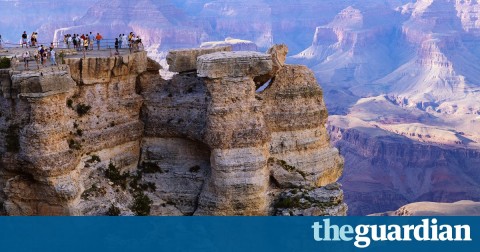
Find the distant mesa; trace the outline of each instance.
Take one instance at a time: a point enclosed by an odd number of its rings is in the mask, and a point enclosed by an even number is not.
[[[391,211],[382,213],[372,214],[372,216],[480,216],[480,202],[476,202],[467,200],[450,203],[424,202],[418,202],[409,204],[402,207],[395,211]]]

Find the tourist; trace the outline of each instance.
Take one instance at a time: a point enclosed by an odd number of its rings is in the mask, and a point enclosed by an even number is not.
[[[45,63],[45,50],[43,45],[41,45],[39,49],[39,53],[41,65],[44,65]]]
[[[129,32],[131,33],[128,35],[128,40],[129,48],[132,49],[132,40],[134,37],[134,36],[133,32]]]
[[[68,34],[67,37],[67,48],[70,49],[70,44],[71,46],[73,39],[72,41],[72,37],[71,34]]]
[[[88,36],[87,34],[87,37],[83,40],[84,52],[83,50],[84,54],[84,59],[86,56],[86,51],[88,50],[89,46],[89,39],[87,38]]]
[[[39,49],[35,51],[34,55],[34,59],[36,63],[37,67],[38,70],[40,67],[40,56]]]
[[[119,40],[117,37],[115,40],[115,45],[116,55],[119,55],[119,49],[118,51],[119,47]]]
[[[28,46],[27,42],[28,36],[26,33],[26,32],[25,30],[21,37],[22,39],[22,43],[21,47],[22,45],[22,49],[25,44],[25,47],[29,47]]]
[[[90,48],[90,50],[93,50],[93,42],[95,39],[95,37],[92,33],[91,31],[89,35],[87,35],[88,37],[88,41]]]
[[[55,50],[52,48],[50,51],[50,61],[52,66],[57,65],[55,58],[56,54]]]
[[[79,38],[78,51],[83,51],[84,47],[84,35],[82,34]]]
[[[77,39],[77,35],[75,34],[74,33],[72,40],[74,47],[75,50],[78,50],[77,43],[78,43]]]
[[[103,38],[100,34],[101,33],[97,33],[96,37],[95,37],[97,44],[97,49],[100,50],[100,43]]]
[[[126,47],[128,44],[127,36],[124,34],[122,34],[122,45]]]
[[[29,68],[30,54],[28,50],[24,52],[22,56],[23,57],[24,65],[25,70],[29,70]]]
[[[119,34],[119,36],[117,40],[118,40],[119,44],[119,48],[121,49],[122,48],[122,44],[123,40],[122,34]]]
[[[30,39],[30,45],[31,47],[35,47],[35,32],[32,32]]]
[[[37,40],[38,34],[37,32],[34,32],[32,38],[33,36],[33,41],[34,45],[32,46],[36,47],[38,42]]]
[[[137,45],[137,50],[143,50],[143,45],[142,41],[138,35],[137,36],[135,41]]]

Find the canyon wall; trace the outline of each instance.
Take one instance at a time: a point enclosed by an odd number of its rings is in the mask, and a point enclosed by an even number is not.
[[[340,150],[345,159],[345,165],[353,168],[348,173],[344,173],[340,181],[344,184],[345,200],[349,206],[349,215],[364,215],[381,212],[393,211],[409,203],[422,201],[445,202],[454,202],[466,199],[476,201],[480,200],[478,193],[480,173],[477,168],[480,164],[480,154],[478,150],[434,144],[424,143],[390,133],[377,128],[359,127],[347,127],[338,122],[329,126],[333,142]]]
[[[229,52],[222,48],[212,53],[212,49],[194,49],[171,53],[172,65],[179,73],[165,81],[159,74],[160,66],[141,52],[122,56],[98,58],[82,58],[66,57],[65,64],[32,71],[1,70],[0,123],[0,199],[3,203],[2,214],[11,215],[279,215],[345,215],[347,209],[343,201],[343,193],[337,181],[343,170],[343,160],[336,149],[331,147],[325,126],[327,113],[320,89],[311,71],[303,66],[286,65],[273,53],[276,60],[272,61],[272,55],[252,52]],[[255,90],[267,79],[269,86],[261,92]],[[186,61],[179,60],[180,56],[190,58]]]

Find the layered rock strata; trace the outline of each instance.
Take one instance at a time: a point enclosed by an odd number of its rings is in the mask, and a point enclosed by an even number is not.
[[[337,150],[329,145],[329,138],[325,128],[327,113],[320,89],[311,71],[305,67],[272,62],[272,55],[252,52],[205,52],[196,50],[171,53],[171,66],[179,72],[170,80],[164,80],[158,73],[160,66],[147,58],[144,52],[115,57],[78,59],[67,57],[65,65],[34,72],[16,72],[4,69],[0,74],[2,95],[0,99],[0,151],[0,198],[4,204],[3,213],[11,215],[101,215],[105,214],[142,215],[342,215],[346,213],[342,190],[336,182],[342,171],[343,161]],[[257,93],[255,79],[268,74],[272,76],[268,88]]]

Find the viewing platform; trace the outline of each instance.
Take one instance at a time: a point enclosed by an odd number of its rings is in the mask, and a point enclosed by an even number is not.
[[[0,58],[5,57],[11,59],[11,65],[9,69],[16,71],[42,71],[50,69],[54,69],[63,64],[64,64],[66,59],[84,58],[105,58],[117,56],[125,56],[139,51],[132,50],[125,48],[119,49],[119,53],[117,55],[114,48],[102,48],[98,51],[95,46],[93,50],[85,51],[85,56],[83,50],[60,48],[55,48],[56,60],[57,66],[51,65],[50,58],[48,55],[44,60],[43,65],[40,60],[35,60],[34,56],[38,48],[28,47],[30,48],[13,47],[0,49]],[[30,53],[29,63],[29,67],[25,68],[24,60],[22,55],[27,51]],[[48,47],[44,47],[47,51]]]

